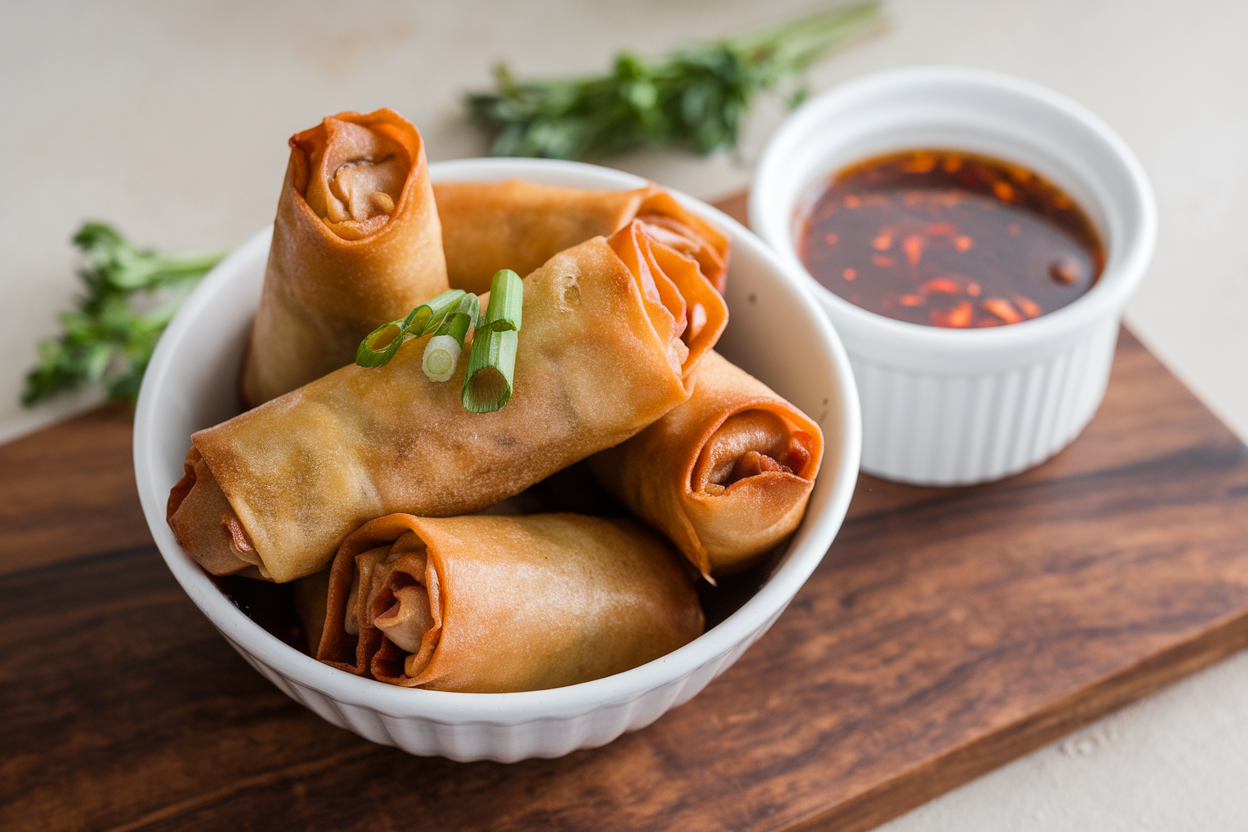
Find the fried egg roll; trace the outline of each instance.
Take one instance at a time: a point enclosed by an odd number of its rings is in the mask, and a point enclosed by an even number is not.
[[[401,686],[460,692],[509,692],[548,689],[592,680],[636,667],[679,648],[703,633],[704,618],[692,581],[668,542],[633,522],[567,514],[546,514],[512,517],[482,515],[436,519],[397,514],[370,521],[346,539],[331,568],[323,630],[316,655],[319,660],[352,673]]]
[[[424,147],[418,130],[397,113],[385,108],[369,114],[342,113],[290,138],[291,154],[279,202],[261,299],[253,327],[241,380],[242,395],[249,406],[261,404],[352,362],[360,341],[380,324],[405,317],[412,308],[448,288],[439,221],[428,175]]]
[[[688,398],[693,369],[722,333],[727,309],[693,261],[652,242],[641,223],[633,223],[608,239],[596,238],[557,255],[525,279],[512,398],[495,413],[471,414],[460,402],[466,359],[448,382],[431,382],[420,367],[427,336],[407,341],[386,366],[366,369],[352,364],[224,423],[193,434],[183,479],[171,491],[167,518],[180,544],[214,575],[254,570],[262,577],[285,583],[328,565],[345,535],[370,519],[397,512],[449,517],[481,510],[598,451],[624,441]]]
[[[745,567],[794,531],[803,516],[823,454],[823,436],[817,423],[760,382],[712,350],[696,368],[693,395],[635,437],[588,460],[590,469],[603,485],[638,516],[667,535],[705,577],[728,573]]]
[[[433,189],[442,227],[450,287],[478,293],[488,291],[493,273],[507,267],[522,275],[539,266],[556,253],[598,235],[609,236],[635,219],[646,223],[652,238],[695,260],[713,286],[722,294],[728,267],[729,241],[723,233],[682,206],[670,193],[656,185],[628,191],[597,191],[540,185],[518,180],[497,182],[435,183]]]

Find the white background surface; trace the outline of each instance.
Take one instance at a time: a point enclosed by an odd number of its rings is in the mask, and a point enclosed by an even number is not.
[[[229,247],[271,220],[288,154],[287,136],[338,110],[398,109],[421,128],[431,160],[481,155],[486,143],[458,118],[461,92],[487,85],[492,64],[503,58],[521,75],[601,70],[618,47],[656,56],[685,40],[724,35],[811,9],[811,0],[634,0],[630,2],[270,3],[5,3],[0,36],[0,153],[5,160],[0,235],[0,442],[92,402],[90,394],[25,411],[17,403],[25,370],[35,361],[34,341],[57,333],[56,312],[69,307],[76,290],[69,236],[85,218],[107,219],[141,245]],[[896,0],[887,4],[890,30],[816,67],[809,76],[813,91],[875,69],[926,63],[962,64],[1008,72],[1048,85],[1096,111],[1132,144],[1152,179],[1160,208],[1160,236],[1153,267],[1126,314],[1132,329],[1243,439],[1248,433],[1248,64],[1248,4],[1231,2],[1131,2],[1127,0]],[[889,832],[928,830],[1155,829],[1248,830],[1248,657],[1244,653],[887,824]],[[752,161],[783,112],[774,101],[764,101],[748,123],[740,163],[725,153],[703,161],[680,154],[650,152],[611,163],[712,201],[746,185]]]

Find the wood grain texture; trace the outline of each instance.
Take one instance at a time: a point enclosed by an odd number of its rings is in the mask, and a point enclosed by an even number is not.
[[[129,406],[114,403],[0,446],[0,574],[109,549],[141,545],[151,542],[138,500],[131,454],[132,415]]]
[[[388,829],[435,821],[443,829],[864,830],[1248,644],[1248,450],[1125,331],[1106,401],[1088,429],[1069,449],[1039,468],[1000,483],[957,489],[914,488],[861,476],[848,519],[825,560],[771,631],[700,695],[645,729],[606,746],[550,761],[463,764],[411,757],[332,727],[283,696],[243,662],[183,595],[146,536],[133,487],[124,414],[96,414],[0,448],[0,714],[0,829]]]

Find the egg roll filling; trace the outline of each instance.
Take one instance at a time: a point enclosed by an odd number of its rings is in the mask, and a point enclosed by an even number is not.
[[[415,533],[407,532],[391,546],[378,547],[357,555],[343,621],[345,633],[358,637],[362,629],[377,628],[391,648],[381,650],[389,655],[396,649],[407,654],[403,659],[404,674],[417,677],[429,663],[441,632],[441,614],[434,615],[430,586],[437,587],[437,573],[429,570],[426,546]]]
[[[325,118],[322,131],[308,131],[293,138],[291,143],[306,151],[311,171],[304,196],[308,205],[336,235],[346,240],[357,240],[376,232],[388,221],[398,201],[412,165],[407,149],[399,142],[379,130],[336,118]]]
[[[813,458],[814,438],[807,432],[799,430],[780,415],[769,410],[749,409],[732,415],[723,422],[706,443],[693,469],[692,487],[695,492],[702,491],[708,494],[719,494],[741,480],[767,473],[783,473],[806,477]]]

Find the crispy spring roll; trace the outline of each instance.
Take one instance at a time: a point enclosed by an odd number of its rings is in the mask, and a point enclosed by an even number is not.
[[[419,132],[399,114],[385,108],[370,114],[342,113],[290,138],[291,154],[278,206],[264,286],[241,378],[242,395],[249,406],[256,406],[352,362],[360,341],[379,324],[404,317],[413,307],[448,288],[440,227]]]
[[[630,440],[594,456],[588,466],[605,487],[641,518],[666,534],[705,577],[728,573],[744,567],[793,532],[802,518],[821,462],[824,441],[818,424],[753,377],[712,351],[697,367],[693,396]]]
[[[635,523],[565,513],[511,517],[481,515],[438,519],[397,514],[370,521],[347,538],[333,562],[317,659],[343,670],[400,686],[460,692],[510,692],[546,689],[589,681],[636,667],[679,648],[703,633],[704,617],[690,578],[668,543]]]
[[[517,180],[501,182],[436,183],[433,188],[440,216],[450,287],[478,293],[488,291],[493,273],[505,267],[526,275],[556,253],[599,235],[609,236],[635,219],[644,222],[655,239],[697,261],[705,276],[722,294],[728,266],[729,242],[724,234],[682,206],[672,195],[657,185],[628,191],[596,191],[540,185]]]
[[[608,240],[599,237],[558,255],[524,279],[523,313],[511,401],[496,413],[472,414],[460,404],[466,359],[447,383],[430,382],[420,367],[427,336],[407,342],[388,365],[378,368],[346,367],[220,425],[194,433],[183,479],[171,490],[167,518],[180,544],[212,574],[244,572],[284,583],[325,567],[346,535],[369,519],[397,512],[447,517],[481,510],[598,451],[624,441],[689,397],[692,370],[722,333],[727,309],[692,261],[652,242],[641,223],[633,223]]]

